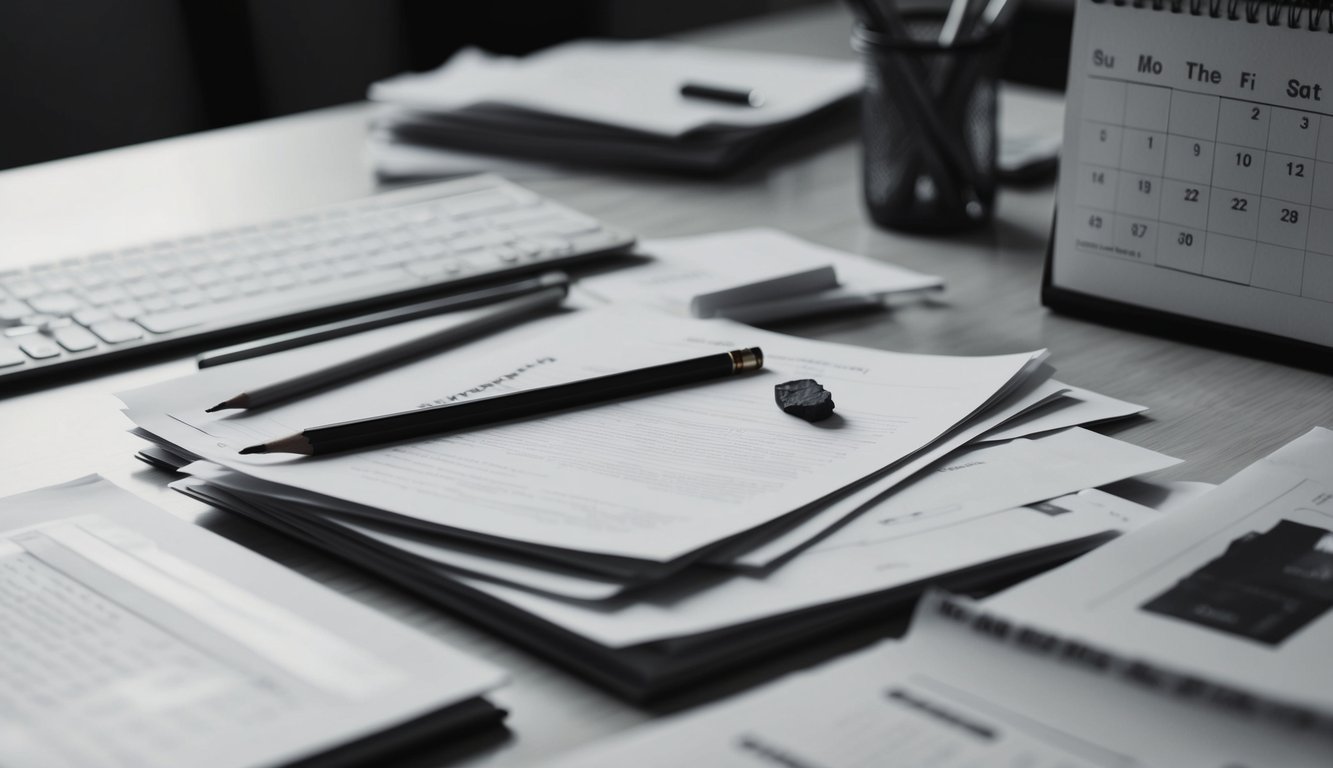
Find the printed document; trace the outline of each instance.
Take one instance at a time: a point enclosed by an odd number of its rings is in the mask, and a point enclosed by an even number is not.
[[[1179,668],[1218,683],[1333,713],[1333,666],[1327,662],[1333,642],[1333,440],[1333,431],[1319,427],[1241,472],[1143,534],[1127,536],[1057,570],[998,595],[990,605],[1006,614],[1037,619],[1056,632],[1095,639],[1124,655],[1169,659]]]
[[[800,118],[855,94],[861,86],[860,67],[854,62],[790,55],[705,48],[666,41],[579,40],[555,46],[519,59],[489,55],[475,49],[464,49],[434,72],[403,75],[373,84],[369,96],[374,101],[427,111],[446,111],[486,104],[678,138],[698,128],[769,126]],[[688,82],[758,92],[765,102],[759,108],[681,97],[680,87]]]
[[[1124,679],[1122,661],[1102,652],[1093,644],[1075,644],[1041,629],[981,611],[964,599],[935,596],[923,600],[906,640],[888,642],[712,706],[644,726],[557,758],[552,768],[672,768],[676,766],[824,768],[1185,768],[1255,767],[1314,768],[1329,765],[1333,739],[1327,732],[1303,730],[1170,696]]]
[[[220,367],[122,395],[130,417],[141,427],[191,454],[256,477],[360,504],[430,525],[527,544],[666,562],[785,515],[917,452],[970,416],[1023,373],[1041,352],[974,358],[900,354],[795,338],[727,322],[677,319],[643,310],[611,308],[577,313],[547,324],[548,333],[532,338],[498,336],[296,401],[255,412],[207,414],[204,407],[322,359],[338,359],[337,346],[314,347]],[[324,457],[240,456],[240,448],[307,427],[557,383],[751,346],[765,350],[764,370],[654,394],[375,449]],[[833,393],[839,409],[833,417],[813,425],[783,413],[773,401],[776,383],[814,377]]]
[[[318,754],[473,699],[502,682],[501,673],[204,530],[159,511],[98,477],[0,499],[0,763],[58,768],[93,765],[230,768],[283,764]]]
[[[620,647],[697,634],[920,583],[1008,557],[1141,526],[1157,518],[1152,510],[1097,491],[1064,496],[1074,491],[1175,465],[1175,459],[1081,429],[1036,440],[1023,440],[964,451],[868,514],[856,519],[772,571],[756,575],[694,571],[657,586],[612,600],[584,603],[547,598],[528,591],[468,578],[464,582],[528,613],[607,646]]]

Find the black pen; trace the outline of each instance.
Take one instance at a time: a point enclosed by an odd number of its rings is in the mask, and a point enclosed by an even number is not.
[[[763,351],[756,347],[747,348],[556,385],[520,391],[467,402],[441,405],[310,428],[299,433],[241,449],[240,454],[281,453],[312,455],[352,450],[549,412],[760,369],[763,365]]]
[[[695,83],[685,83],[680,88],[680,96],[756,108],[763,105],[765,100],[759,91],[751,89],[739,89]]]

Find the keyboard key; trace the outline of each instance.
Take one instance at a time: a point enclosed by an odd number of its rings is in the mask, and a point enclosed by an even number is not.
[[[61,292],[55,293],[42,294],[28,298],[28,304],[35,312],[40,313],[59,315],[68,315],[83,306],[83,302],[70,293]]]
[[[601,224],[595,220],[588,218],[560,217],[541,222],[530,231],[561,236],[571,236],[601,231]]]
[[[446,269],[444,264],[438,261],[417,261],[407,264],[406,269],[409,273],[419,277],[426,278],[436,277],[445,273]]]
[[[63,292],[73,290],[76,286],[74,280],[68,275],[61,273],[56,273],[49,275],[43,275],[38,281],[47,291],[54,292]]]
[[[507,191],[493,190],[486,190],[448,198],[443,201],[445,208],[450,214],[462,218],[511,209],[530,202],[532,198],[521,199]]]
[[[132,301],[126,301],[115,304],[109,308],[114,316],[124,320],[130,320],[144,313],[143,307],[138,302]]]
[[[207,298],[201,291],[191,289],[174,293],[174,299],[179,306],[188,308],[202,305],[207,302]]]
[[[90,329],[98,337],[108,344],[117,344],[143,338],[143,329],[133,323],[123,320],[113,319],[94,324]]]
[[[79,326],[70,326],[54,330],[51,335],[60,346],[71,352],[80,352],[100,346],[97,339],[92,333]]]
[[[39,331],[47,334],[55,329],[72,326],[74,324],[72,319],[68,317],[55,317],[44,322],[38,325]]]
[[[110,276],[102,269],[91,268],[80,271],[76,274],[74,279],[77,284],[86,291],[96,289],[105,286],[110,280]]]
[[[25,355],[15,348],[6,346],[0,346],[0,369],[11,367],[25,363],[27,359]]]
[[[161,292],[160,286],[145,279],[125,284],[126,291],[132,299],[137,300],[156,295]]]
[[[31,308],[22,302],[15,300],[9,300],[5,301],[0,301],[0,325],[10,325],[18,323],[22,317],[32,314]]]
[[[455,238],[449,241],[450,248],[457,253],[466,253],[488,247],[503,244],[512,240],[514,236],[508,232],[498,231],[488,231]]]
[[[38,360],[58,357],[61,353],[61,349],[56,343],[45,337],[36,335],[23,338],[19,343],[20,349],[30,357]]]
[[[184,275],[177,273],[163,278],[159,284],[160,289],[165,293],[173,293],[189,289],[192,285]]]
[[[158,312],[165,311],[174,307],[175,303],[167,297],[158,295],[146,298],[140,302],[145,312]]]
[[[257,278],[248,278],[238,282],[236,286],[238,291],[242,294],[248,296],[259,294],[267,290],[267,285],[264,280]]]
[[[225,275],[220,270],[209,267],[204,267],[192,271],[190,278],[196,286],[204,287],[218,283],[225,279]]]
[[[56,319],[56,316],[45,314],[34,313],[23,317],[19,320],[19,324],[28,326],[41,327]]]
[[[108,310],[100,308],[87,307],[74,312],[72,316],[76,323],[86,327],[111,318],[112,316]]]
[[[127,300],[129,297],[126,291],[118,285],[109,285],[104,287],[90,290],[84,294],[84,299],[90,304],[96,306],[103,306]]]
[[[15,279],[5,281],[4,286],[13,297],[19,299],[26,299],[44,292],[42,286],[34,280],[30,279]]]

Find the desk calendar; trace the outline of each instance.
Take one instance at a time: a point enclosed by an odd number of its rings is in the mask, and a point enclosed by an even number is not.
[[[1043,298],[1056,309],[1099,309],[1154,325],[1209,329],[1217,339],[1252,347],[1258,342],[1295,342],[1291,346],[1325,355],[1333,346],[1333,65],[1333,14],[1278,2],[1240,2],[1236,0],[1166,0],[1138,5],[1078,0],[1071,57],[1056,223]]]

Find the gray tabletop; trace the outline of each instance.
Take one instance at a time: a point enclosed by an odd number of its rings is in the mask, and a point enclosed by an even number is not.
[[[529,182],[535,190],[649,238],[759,225],[779,227],[816,242],[944,276],[949,290],[936,300],[903,306],[891,312],[842,315],[778,326],[785,332],[879,348],[931,353],[992,354],[1049,348],[1062,381],[1151,406],[1150,417],[1109,428],[1117,437],[1188,460],[1160,477],[1219,481],[1315,425],[1333,426],[1333,381],[1327,376],[1052,315],[1039,304],[1038,289],[1053,207],[1051,188],[1003,191],[992,228],[955,239],[890,234],[871,226],[860,201],[859,148],[848,138],[801,150],[723,181],[581,172]],[[389,585],[273,534],[205,507],[165,489],[167,478],[132,459],[141,442],[129,435],[114,392],[190,373],[193,361],[182,358],[0,400],[0,494],[8,494],[97,472],[179,516],[191,519],[511,670],[513,683],[494,699],[511,710],[508,736],[492,743],[436,746],[404,759],[403,764],[522,765],[894,631],[900,622],[887,621],[836,639],[687,698],[650,709],[634,708]],[[270,217],[375,191],[377,185],[364,152],[368,106],[357,104],[0,173],[0,268]],[[819,8],[689,35],[704,44],[848,57],[849,19],[836,8]],[[1009,125],[1058,126],[1060,104],[1055,98],[1010,92]]]

